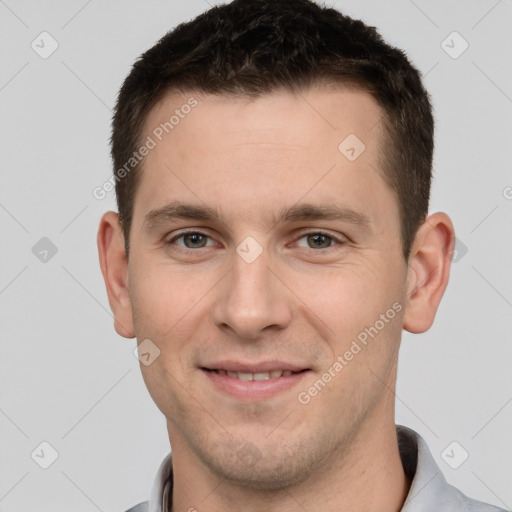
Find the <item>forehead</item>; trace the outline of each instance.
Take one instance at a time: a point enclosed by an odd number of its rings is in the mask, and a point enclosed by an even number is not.
[[[265,134],[271,137],[268,142],[275,143],[274,136],[278,136],[280,140],[289,140],[303,145],[313,132],[320,133],[337,132],[336,137],[350,129],[362,139],[370,143],[380,135],[380,126],[384,113],[377,101],[368,93],[353,86],[337,86],[325,84],[315,86],[301,92],[292,93],[290,90],[280,89],[255,97],[230,94],[214,95],[191,91],[187,93],[168,93],[156,103],[147,116],[143,130],[144,134],[153,134],[157,139],[186,136],[190,142],[195,142],[190,137],[192,130],[187,130],[187,125],[195,131],[199,130],[200,138],[206,142],[215,135],[228,135],[233,139],[240,138],[245,142],[249,130],[255,142],[264,142],[257,137]],[[222,134],[212,133],[212,126],[222,129]],[[210,121],[207,126],[201,124],[206,120]],[[188,118],[187,124],[183,121]]]
[[[364,203],[370,215],[379,216],[378,204],[390,200],[391,193],[383,179],[379,159],[382,136],[382,110],[372,96],[363,91],[354,89],[332,89],[317,87],[296,94],[281,90],[255,98],[227,95],[207,95],[196,92],[168,94],[153,107],[145,121],[143,139],[152,138],[154,147],[144,159],[142,177],[135,200],[134,219],[175,199],[204,203],[230,215],[237,211],[239,219],[258,221],[254,216],[256,211],[267,214],[273,205],[278,212],[284,205],[291,206],[304,198],[310,203],[317,201],[324,202]]]

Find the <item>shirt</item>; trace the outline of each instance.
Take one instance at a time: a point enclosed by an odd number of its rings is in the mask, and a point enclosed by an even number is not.
[[[506,512],[505,510],[470,498],[448,483],[431,454],[423,438],[413,430],[404,426],[396,425],[397,437],[400,455],[405,472],[411,481],[411,486],[401,512]],[[162,462],[158,471],[151,490],[149,501],[140,503],[125,512],[169,512],[172,499],[172,476],[171,453],[169,453]]]

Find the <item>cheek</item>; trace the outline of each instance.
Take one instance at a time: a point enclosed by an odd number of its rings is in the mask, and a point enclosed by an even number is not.
[[[384,264],[369,258],[368,260],[349,264],[333,269],[330,275],[314,280],[309,280],[300,293],[308,293],[306,303],[329,328],[325,331],[325,338],[330,347],[332,360],[327,363],[326,370],[330,369],[336,376],[334,385],[329,387],[325,397],[330,393],[337,396],[333,400],[341,400],[343,395],[347,393],[352,396],[374,395],[380,393],[383,383],[388,381],[390,372],[396,358],[402,331],[403,301],[403,293],[400,286],[400,271]],[[342,358],[343,370],[336,372],[331,366],[340,356]]]
[[[344,339],[347,334],[356,334],[367,326],[372,325],[397,301],[403,296],[399,285],[400,279],[390,270],[386,270],[384,265],[366,261],[361,261],[357,263],[348,262],[326,271],[320,272],[306,278],[297,279],[297,294],[311,310],[315,312],[332,330],[331,335]]]
[[[166,417],[179,417],[186,401],[182,385],[188,381],[191,362],[186,359],[191,357],[186,346],[194,336],[196,323],[192,320],[199,314],[206,314],[197,307],[197,296],[169,269],[160,269],[150,275],[146,274],[133,285],[133,304],[135,331],[139,344],[148,338],[156,347],[158,355],[148,366],[141,363],[141,372],[147,388],[156,405]]]
[[[142,336],[151,337],[151,335],[158,339],[163,340],[175,336],[175,332],[187,324],[187,314],[191,311],[208,288],[204,282],[191,278],[190,274],[180,272],[168,265],[162,264],[146,263],[139,266],[140,270],[130,279],[130,295],[134,312],[136,333],[137,337]]]
[[[206,275],[202,277],[172,267],[168,264],[148,264],[131,280],[130,291],[136,336],[139,344],[148,338],[159,349],[159,357],[149,366],[141,365],[147,385],[161,386],[166,381],[172,388],[176,383],[172,376],[178,376],[181,380],[190,378],[187,374],[193,366],[194,352],[188,349],[189,344],[199,337],[201,320],[209,314],[207,295],[212,286]]]

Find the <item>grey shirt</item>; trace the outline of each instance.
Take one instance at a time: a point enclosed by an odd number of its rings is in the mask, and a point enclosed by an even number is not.
[[[408,495],[401,512],[506,512],[505,510],[470,498],[454,487],[448,484],[432,456],[423,438],[413,430],[405,426],[397,425],[397,437],[401,459],[405,472],[412,482]],[[158,471],[151,490],[150,499],[133,507],[125,512],[169,512],[172,495],[172,478],[171,453],[169,453],[163,461]]]

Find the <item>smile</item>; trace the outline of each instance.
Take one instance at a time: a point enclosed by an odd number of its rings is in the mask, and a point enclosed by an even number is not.
[[[215,392],[219,392],[224,395],[227,395],[240,401],[245,401],[266,400],[283,393],[299,385],[299,384],[305,376],[311,373],[311,369],[301,369],[296,367],[292,369],[266,365],[266,368],[243,368],[244,371],[236,370],[235,366],[241,366],[232,364],[230,369],[222,368],[211,368],[201,367],[200,369],[209,382]]]
[[[278,378],[282,376],[289,376],[295,373],[300,373],[300,371],[296,372],[289,370],[273,370],[266,372],[251,373],[247,372],[228,371],[220,369],[218,370],[208,370],[218,374],[245,381],[253,381],[251,380],[260,381]]]

